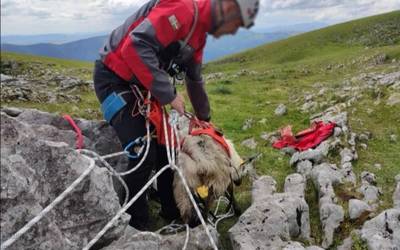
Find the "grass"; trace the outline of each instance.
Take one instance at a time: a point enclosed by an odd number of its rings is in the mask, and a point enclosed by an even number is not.
[[[289,157],[274,149],[259,136],[264,132],[272,132],[289,124],[293,125],[293,131],[298,131],[308,127],[310,114],[303,114],[297,110],[304,102],[304,95],[311,93],[317,94],[323,87],[327,90],[324,94],[315,98],[319,102],[340,102],[342,97],[336,94],[343,86],[343,82],[363,73],[376,72],[390,72],[399,69],[398,64],[392,64],[392,60],[400,61],[400,27],[400,11],[386,14],[337,25],[266,45],[207,64],[204,68],[205,74],[221,72],[225,75],[222,79],[211,81],[206,85],[212,109],[212,121],[223,130],[226,136],[234,141],[239,152],[244,157],[262,153],[262,157],[257,161],[256,168],[260,175],[271,175],[278,183],[278,191],[282,191],[285,177],[296,171],[289,166]],[[394,176],[400,173],[400,158],[397,154],[400,150],[400,142],[391,142],[389,138],[391,134],[400,135],[400,114],[397,107],[386,106],[384,101],[391,93],[388,89],[382,89],[382,103],[375,105],[376,94],[366,91],[358,102],[348,110],[351,130],[357,133],[368,131],[373,135],[366,150],[358,148],[359,160],[352,165],[358,177],[362,171],[371,171],[377,175],[378,186],[382,188],[383,194],[381,198],[382,202],[379,211],[392,206],[392,194],[394,190]],[[98,102],[93,92],[88,91],[81,93],[82,102],[75,104],[64,103],[58,104],[15,102],[1,105],[6,106],[32,107],[51,112],[64,113],[86,118],[101,118]],[[2,53],[2,60],[11,59],[23,62],[37,62],[49,64],[56,70],[69,70],[86,79],[90,79],[92,73],[84,72],[91,70],[93,64],[6,53]],[[320,243],[322,239],[318,205],[317,190],[308,182],[306,199],[310,207],[311,231],[315,243]],[[247,180],[236,191],[236,197],[243,211],[251,204],[251,183]],[[222,222],[219,227],[224,249],[231,249],[227,230],[235,223],[236,217]],[[358,226],[347,220],[341,226],[341,231],[335,239],[333,249]],[[259,145],[254,151],[244,147],[239,143],[253,136]],[[280,117],[274,116],[274,110],[282,102],[288,107],[288,113]],[[387,59],[384,64],[378,65],[373,64],[375,56],[386,54]],[[255,122],[249,130],[242,130],[243,123],[250,118]],[[355,249],[365,249],[361,239],[356,239]],[[236,74],[240,69],[244,69],[255,74]],[[318,107],[313,114],[328,108],[329,103],[324,107]],[[383,164],[381,170],[374,168],[375,163]],[[330,156],[334,160],[338,159],[338,154]],[[259,123],[261,119],[266,119],[267,123]],[[346,201],[341,201],[341,205],[347,206]],[[360,83],[350,83],[355,86]]]

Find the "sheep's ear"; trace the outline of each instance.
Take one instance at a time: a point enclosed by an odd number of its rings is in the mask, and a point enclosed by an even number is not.
[[[238,169],[242,163],[243,161],[243,160],[239,155],[235,148],[233,143],[229,139],[225,139],[228,145],[230,153],[230,161],[232,166]]]

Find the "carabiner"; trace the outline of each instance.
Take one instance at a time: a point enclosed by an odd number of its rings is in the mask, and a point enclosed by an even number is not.
[[[133,141],[128,144],[124,149],[124,151],[127,156],[132,159],[136,159],[140,157],[140,156],[143,152],[146,145],[146,141],[144,135],[143,137],[139,137]],[[136,147],[140,147],[138,151],[134,154],[130,154],[132,153],[128,150],[132,147],[134,147],[134,151],[136,151],[135,149]]]

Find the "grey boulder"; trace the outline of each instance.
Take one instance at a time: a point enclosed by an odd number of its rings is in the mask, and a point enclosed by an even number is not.
[[[287,112],[287,107],[283,104],[279,104],[279,105],[275,110],[275,112],[274,112],[276,116],[282,116],[286,114]]]
[[[366,222],[363,226],[361,230],[361,238],[367,242],[368,249],[373,250],[389,250],[398,249],[400,246],[400,209],[389,209],[384,211],[380,214],[374,218]]]
[[[151,232],[140,232],[131,227],[127,227],[123,235],[119,240],[114,242],[101,250],[129,250],[133,249],[160,250],[182,250],[186,239],[186,231],[169,235],[163,235]],[[190,229],[189,234],[187,249],[200,250],[210,250],[214,249],[208,237],[205,232],[204,228],[200,225],[198,227]],[[218,237],[218,233],[213,227],[208,227],[215,243],[216,243],[218,248],[220,244]]]
[[[1,240],[6,240],[48,205],[89,167],[89,160],[78,153],[64,142],[56,142],[41,139],[30,125],[1,112],[1,212]],[[112,179],[105,169],[95,166],[91,173],[59,204],[53,209],[37,224],[12,245],[9,249],[80,249],[100,231],[105,225],[120,209],[118,198],[112,186]],[[105,235],[98,243],[98,246],[115,239],[117,239],[127,224],[127,217],[123,216]]]
[[[395,190],[393,194],[393,203],[395,208],[400,209],[400,175],[397,175],[395,179],[396,181],[396,186]]]
[[[360,200],[354,199],[350,199],[349,202],[349,215],[350,219],[356,219],[360,217],[364,212],[370,212],[371,210],[370,206],[365,202]]]
[[[302,152],[298,152],[294,153],[290,160],[290,165],[294,166],[297,162],[307,160],[313,163],[314,164],[318,164],[322,162],[326,156],[322,150],[316,149],[309,149],[307,150]]]
[[[233,249],[284,249],[286,246],[293,245],[288,243],[292,237],[308,240],[310,236],[309,213],[309,209],[307,204],[304,199],[299,196],[299,193],[294,192],[274,193],[276,182],[270,176],[263,176],[253,184],[253,203],[240,217],[238,221],[229,231]],[[303,186],[302,181],[298,181],[297,175],[293,177],[294,182],[286,185],[290,189],[294,186]],[[293,244],[298,246],[298,243]]]

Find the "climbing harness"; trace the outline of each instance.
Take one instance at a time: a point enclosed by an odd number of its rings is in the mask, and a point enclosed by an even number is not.
[[[193,136],[201,135],[204,134],[209,136],[223,147],[228,156],[231,156],[230,152],[229,147],[225,139],[224,139],[222,131],[221,131],[215,127],[212,123],[200,120],[193,115],[186,111],[185,115],[190,119],[189,128],[189,134]]]
[[[124,107],[125,107],[127,103],[121,95],[121,94],[122,93],[118,94],[116,92],[112,92],[109,96],[107,96],[105,100],[101,103],[101,109],[105,120],[109,123],[111,123],[112,118]]]

